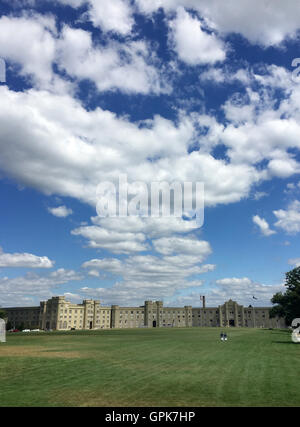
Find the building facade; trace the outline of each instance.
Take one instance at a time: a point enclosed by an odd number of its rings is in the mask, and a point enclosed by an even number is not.
[[[84,300],[82,304],[73,304],[66,300],[64,296],[58,296],[41,302],[39,307],[23,307],[5,308],[7,315],[7,319],[12,328],[22,328],[50,330],[68,330],[124,328],[131,328],[178,327],[231,327],[286,328],[284,318],[269,318],[270,307],[245,307],[234,301],[230,300],[217,307],[206,307],[204,296],[203,307],[194,308],[190,306],[180,307],[164,307],[162,301],[146,301],[141,307],[124,307],[116,305],[109,306],[102,306],[99,300]]]

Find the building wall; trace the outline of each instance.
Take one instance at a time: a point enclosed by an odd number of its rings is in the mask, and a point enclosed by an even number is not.
[[[111,308],[102,306],[100,305],[100,301],[96,300],[84,300],[82,304],[73,304],[66,300],[65,297],[55,297],[45,302],[41,302],[41,308],[40,321],[41,329],[55,329],[59,330],[80,329],[107,329],[111,327]]]
[[[24,328],[33,329],[39,328],[39,323],[40,307],[16,307],[14,308],[5,308],[7,315],[7,319],[11,324],[12,328],[15,328],[23,326]]]
[[[211,326],[214,327],[218,326],[223,327],[243,327],[284,328],[286,327],[284,319],[276,317],[271,319],[269,316],[270,307],[249,307],[247,308],[231,300],[229,300],[222,305],[212,308],[192,308],[193,316],[193,326],[207,327]]]
[[[82,304],[72,304],[61,295],[41,302],[39,307],[26,307],[6,308],[8,319],[14,327],[23,324],[25,328],[33,329],[38,328],[48,330],[93,329],[159,327],[242,327],[285,328],[285,321],[281,318],[270,319],[269,314],[270,307],[245,307],[234,301],[230,300],[217,307],[202,307],[194,308],[190,306],[180,307],[164,307],[162,301],[145,301],[144,305],[139,307],[122,307],[115,305],[108,307],[101,306],[100,301],[96,300],[84,300]]]

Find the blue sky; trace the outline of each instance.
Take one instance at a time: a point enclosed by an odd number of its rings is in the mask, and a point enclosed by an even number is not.
[[[285,272],[300,264],[299,234],[300,230],[300,74],[291,61],[300,56],[300,11],[297,0],[287,0],[283,11],[281,1],[185,0],[112,0],[108,2],[100,0],[6,0],[0,6],[0,58],[5,61],[6,80],[0,83],[0,189],[1,199],[0,306],[34,305],[55,295],[65,295],[75,303],[87,298],[98,298],[103,304],[140,305],[145,299],[163,300],[166,305],[199,305],[199,295],[205,294],[208,305],[215,306],[230,298],[246,305],[254,303],[261,306],[268,305],[273,294],[284,289]],[[129,184],[138,181],[148,184],[155,181],[203,182],[205,187],[204,225],[197,228],[194,221],[181,218],[101,218],[96,213],[96,188],[103,181],[117,181],[119,174],[126,174]]]

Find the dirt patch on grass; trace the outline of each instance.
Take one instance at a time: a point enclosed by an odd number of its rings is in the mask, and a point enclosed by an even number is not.
[[[50,349],[40,346],[0,346],[0,357],[30,357],[61,358],[81,358],[81,354],[79,352],[69,351],[61,351],[61,349]]]

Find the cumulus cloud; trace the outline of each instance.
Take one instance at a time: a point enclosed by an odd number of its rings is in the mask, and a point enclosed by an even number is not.
[[[38,87],[46,87],[53,78],[52,64],[55,58],[55,37],[56,29],[55,18],[51,16],[45,16],[34,14],[29,17],[24,15],[19,17],[7,16],[0,17],[0,56],[11,63],[20,67],[19,73],[23,76],[30,77]]]
[[[287,158],[282,158],[274,159],[270,161],[268,165],[269,169],[271,175],[283,178],[286,178],[297,173],[300,173],[300,166],[298,162],[292,158],[289,157],[285,155],[282,156]]]
[[[276,292],[284,292],[285,288],[283,284],[268,285],[254,281],[247,277],[237,278],[239,277],[233,277],[231,278],[225,278],[216,280],[216,286],[209,291],[207,295],[207,304],[212,304],[218,301],[220,305],[221,303],[231,298],[239,303],[239,304],[261,306],[271,306],[271,299]],[[254,295],[257,299],[256,300],[252,299]]]
[[[151,239],[161,237],[170,236],[179,233],[189,233],[197,229],[197,224],[195,220],[183,220],[182,218],[170,217],[161,217],[157,218],[153,217],[138,217],[130,216],[122,218],[118,217],[114,218],[105,217],[107,218],[96,216],[91,218],[93,224],[105,229],[121,233],[125,232],[138,233],[142,233],[146,235]]]
[[[116,90],[120,90],[126,93],[144,93],[142,94],[154,93],[158,94],[162,92],[166,93],[170,91],[169,85],[163,82],[162,76],[156,66],[158,62],[154,52],[151,52],[150,46],[144,41],[130,41],[126,43],[119,43],[116,41],[111,41],[105,46],[95,46],[93,42],[91,33],[82,29],[75,29],[68,26],[64,26],[57,44],[57,61],[60,68],[76,79],[81,80],[88,79],[94,82],[99,91]]]
[[[201,72],[199,78],[201,82],[211,81],[216,84],[221,84],[225,83],[228,84],[240,82],[244,85],[250,85],[253,78],[252,73],[246,69],[233,70],[227,65],[221,67],[213,66],[209,67],[206,71]]]
[[[58,65],[60,70],[72,77],[78,82],[85,79],[92,80],[99,91],[118,90],[128,93],[168,93],[171,89],[159,69],[160,63],[154,51],[146,41],[139,40],[122,43],[110,40],[106,46],[94,45],[92,38],[92,33],[82,29],[74,29],[64,24],[60,33],[57,28],[55,17],[51,15],[41,15],[36,12],[29,15],[13,16],[4,16],[0,18],[0,56],[13,65],[17,73],[25,77],[36,87],[49,90],[66,92],[75,90],[70,82],[55,71],[53,65]],[[99,7],[99,2],[93,2],[91,11],[93,18],[101,19],[97,14],[100,10],[106,13],[104,8],[119,10],[113,6],[113,2],[105,2],[105,7]],[[125,26],[119,25],[103,16],[103,24],[121,32],[127,31]],[[113,0],[126,5],[125,0]]]
[[[175,19],[169,23],[171,30],[171,40],[180,59],[190,65],[207,64],[212,64],[218,61],[224,61],[226,56],[224,44],[214,35],[207,32],[202,29],[201,22],[197,19],[193,17],[182,8],[181,7],[177,9],[177,14]]]
[[[274,225],[279,228],[283,229],[286,233],[295,234],[300,231],[300,202],[297,200],[293,200],[295,201],[291,202],[286,210],[282,209],[273,211],[273,212],[277,219],[277,221]]]
[[[25,274],[27,275],[12,278],[4,277],[0,278],[0,304],[4,306],[12,305],[15,306],[16,300],[19,305],[28,305],[28,301],[37,305],[41,299],[47,299],[53,296],[53,290],[59,286],[70,282],[82,280],[83,275],[73,270],[68,270],[61,268],[47,275],[41,275],[30,273]]]
[[[216,159],[209,153],[196,152],[188,153],[188,147],[194,140],[193,118],[184,115],[177,124],[158,116],[148,122],[146,127],[140,127],[138,123],[132,123],[125,118],[118,118],[115,114],[98,108],[94,111],[87,111],[75,100],[68,95],[59,95],[44,92],[42,97],[38,91],[32,90],[22,93],[12,91],[5,87],[0,87],[1,100],[8,106],[0,111],[0,138],[1,150],[0,169],[24,185],[36,188],[44,193],[73,197],[95,206],[97,185],[104,181],[115,181],[121,173],[126,173],[129,181],[140,181],[148,183],[154,181],[205,182],[205,203],[210,206],[238,201],[249,194],[252,185],[263,179],[263,174],[250,164],[233,164],[221,159]],[[157,157],[156,161],[148,160]]]
[[[196,230],[198,226],[195,220],[186,221],[180,218],[170,217],[153,218],[151,217],[137,217],[130,216],[122,218],[110,218],[92,217],[92,221],[93,225],[83,225],[73,230],[72,235],[81,236],[88,240],[87,245],[94,248],[101,249],[108,249],[112,252],[118,254],[129,254],[152,249],[147,241],[152,239],[153,245],[156,250],[166,255],[174,252],[182,254],[181,256],[194,254],[197,263],[212,252],[208,242],[198,241],[191,237],[187,238],[181,237],[177,238],[173,235],[190,233]],[[175,248],[167,248],[171,244],[167,242],[177,243]]]
[[[254,0],[240,0],[237,5],[236,0],[228,0],[220,4],[220,0],[210,0],[209,2],[205,0],[154,0],[150,2],[147,0],[135,0],[138,6],[140,11],[146,14],[151,14],[161,8],[167,12],[174,12],[179,7],[196,10],[213,28],[224,34],[237,33],[242,35],[254,44],[259,44],[263,46],[277,46],[287,38],[296,37],[297,31],[299,29],[300,13],[297,0],[288,0],[283,11],[281,0],[264,1]]]
[[[152,218],[130,217],[122,218],[108,218],[93,217],[92,221],[95,225],[85,225],[72,230],[72,235],[81,236],[88,240],[87,245],[90,247],[104,250],[106,249],[116,254],[133,254],[137,252],[146,251],[151,248],[147,240],[152,238],[152,243],[155,250],[162,255],[178,255],[178,262],[181,256],[184,261],[189,257],[196,263],[202,262],[212,251],[209,242],[198,240],[191,236],[187,237],[181,236],[176,237],[176,234],[182,234],[194,231],[197,226],[195,221],[187,221],[177,218]],[[94,268],[91,274],[95,275]]]
[[[103,229],[103,228],[95,226],[83,226],[72,230],[72,234],[77,236],[81,236],[88,239],[88,246],[92,248],[97,248],[110,250],[111,252],[121,254],[128,254],[132,252],[138,252],[145,251],[149,248],[146,242],[146,236],[141,233],[132,233],[128,232],[120,233],[115,231]]]
[[[176,271],[176,276],[187,277],[193,274],[203,273],[211,271],[216,267],[211,264],[207,264],[199,266],[201,262],[197,256],[187,256],[187,255],[159,257],[151,255],[135,255],[129,257],[123,261],[113,258],[93,259],[82,264],[82,268],[108,272],[117,275],[122,275],[125,281],[130,285],[131,280],[136,281],[139,279],[147,278],[147,281],[153,279],[153,286],[155,286],[155,278],[159,281],[170,280],[170,276]]]
[[[128,0],[112,0],[108,1],[104,0],[89,0],[89,18],[92,22],[95,27],[100,27],[104,31],[111,31],[119,33],[122,35],[125,35],[131,32],[134,22],[132,15],[132,10],[130,4]]]
[[[201,241],[194,238],[182,237],[169,237],[167,238],[163,238],[152,241],[153,245],[156,251],[164,255],[170,255],[175,253],[179,253],[183,255],[194,255],[200,262],[208,256],[212,252],[209,243],[206,241]]]
[[[294,174],[299,173],[300,169],[299,163],[289,151],[287,147],[299,149],[300,145],[300,128],[296,118],[299,111],[295,108],[293,112],[289,106],[285,105],[285,99],[277,110],[273,108],[269,98],[265,98],[264,93],[257,93],[249,92],[248,102],[243,102],[235,103],[227,101],[224,108],[228,119],[233,121],[225,128],[221,137],[222,141],[228,149],[227,154],[231,161],[235,164],[247,163],[253,165],[258,164],[264,160],[268,161],[267,166],[265,170],[269,178],[275,177],[286,178]],[[284,113],[287,118],[282,118]]]
[[[94,259],[87,261],[82,264],[82,268],[87,269],[94,272],[98,272],[98,270],[103,271],[109,272],[117,275],[122,273],[122,263],[120,259],[114,258],[104,259],[106,258],[103,259]]]
[[[134,21],[132,14],[133,14],[133,10],[130,4],[129,0],[112,0],[108,1],[102,0],[54,0],[58,3],[76,8],[86,5],[88,10],[84,14],[84,18],[92,22],[94,27],[100,27],[102,31],[107,32],[112,31],[120,34],[124,36],[131,32]]]
[[[272,235],[276,233],[276,231],[270,229],[269,225],[265,219],[260,217],[257,215],[256,215],[252,217],[253,222],[258,226],[261,232],[264,236],[268,236]]]
[[[82,264],[82,268],[87,271],[89,275],[100,278],[117,277],[118,279],[112,287],[94,289],[87,287],[80,289],[84,294],[102,299],[107,304],[115,303],[123,304],[127,302],[140,304],[146,299],[171,298],[180,290],[202,286],[203,282],[198,276],[212,271],[217,267],[213,264],[203,264],[204,260],[212,253],[209,243],[205,241],[199,241],[192,237],[176,237],[172,236],[153,240],[153,245],[158,255],[141,254],[131,255],[124,259],[112,258],[98,258],[87,261]]]
[[[70,232],[74,235],[84,237],[87,241],[87,246],[103,250],[107,249],[116,254],[133,254],[142,251],[146,251],[152,249],[148,242],[151,239],[153,247],[159,254],[166,255],[179,255],[184,259],[191,258],[195,264],[201,262],[212,252],[209,242],[195,239],[192,235],[186,236],[187,233],[191,233],[197,229],[197,224],[195,220],[188,221],[180,218],[172,218],[132,217],[128,216],[123,218],[110,218],[92,217],[92,221],[95,225],[84,225],[75,229]]]
[[[177,124],[160,116],[141,123],[134,123],[99,108],[94,111],[86,111],[80,103],[67,94],[40,93],[34,90],[19,94],[1,86],[1,99],[10,107],[0,112],[1,131],[0,136],[4,146],[0,167],[22,184],[32,186],[48,194],[54,193],[78,198],[91,204],[95,204],[95,189],[100,180],[115,179],[118,172],[128,172],[129,179],[149,182],[157,179],[170,181],[201,181],[205,183],[205,202],[208,206],[239,201],[249,195],[252,185],[273,177],[286,178],[300,171],[299,163],[288,150],[292,148],[299,148],[300,130],[297,112],[300,106],[296,87],[291,91],[288,74],[277,67],[268,67],[268,77],[260,78],[260,84],[289,88],[288,97],[283,100],[277,110],[272,109],[272,104],[262,94],[247,90],[248,102],[236,103],[231,100],[225,103],[223,107],[229,123],[225,126],[212,117],[206,115],[180,116]],[[12,19],[12,26],[23,28],[29,38],[28,43],[38,43],[37,57],[27,59],[19,48],[19,43],[10,46],[5,44],[3,55],[14,55],[15,60],[22,65],[21,72],[32,74],[36,78],[49,80],[53,77],[51,63],[55,59],[60,67],[76,79],[88,78],[95,82],[99,90],[119,89],[124,91],[151,92],[159,93],[162,88],[157,69],[148,63],[150,48],[145,41],[130,41],[125,44],[110,41],[104,46],[95,46],[88,31],[64,26],[61,33],[57,34],[53,18],[34,15],[28,19],[7,17],[3,21],[3,38]],[[210,152],[220,144],[224,144],[229,161],[215,158]],[[181,8],[176,16],[192,20],[196,19]],[[199,151],[187,152],[196,140],[200,145]],[[266,168],[255,168],[262,160],[267,160]],[[196,133],[199,128],[206,129],[205,135]],[[14,43],[14,34],[8,42]],[[53,46],[49,50],[43,43]]]
[[[287,183],[286,188],[284,191],[284,193],[291,194],[298,190],[299,190],[300,186],[299,183],[297,184],[293,182],[289,182],[291,183]]]
[[[60,206],[51,208],[49,206],[48,210],[51,214],[55,216],[64,218],[72,214],[73,213],[72,209],[68,208],[64,205]]]
[[[197,288],[201,289],[204,283],[200,280],[180,283],[176,278],[172,283],[172,287],[164,282],[155,282],[154,286],[151,282],[133,282],[131,287],[127,287],[122,283],[117,283],[113,286],[109,288],[102,287],[98,288],[85,287],[80,289],[80,292],[86,297],[99,299],[105,305],[117,304],[123,306],[142,306],[145,300],[162,300],[166,302],[171,296],[174,296],[179,289],[190,288]]]
[[[45,256],[41,257],[28,253],[4,253],[1,247],[0,249],[0,267],[13,267],[36,268],[52,268],[55,262],[51,260]]]

